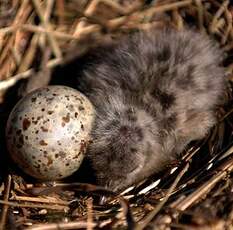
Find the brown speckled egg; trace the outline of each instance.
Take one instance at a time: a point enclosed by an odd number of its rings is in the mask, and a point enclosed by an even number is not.
[[[35,90],[20,100],[13,109],[8,120],[6,130],[6,137],[8,150],[12,158],[23,171],[34,177],[45,180],[54,180],[63,178],[69,176],[78,169],[82,161],[88,144],[90,140],[89,136],[94,118],[94,110],[92,105],[88,99],[82,94],[76,90],[65,86],[50,86]]]

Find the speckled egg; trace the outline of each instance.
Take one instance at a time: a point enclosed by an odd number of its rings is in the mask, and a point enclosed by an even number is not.
[[[90,133],[94,119],[94,110],[92,105],[88,99],[82,94],[76,90],[65,86],[50,86],[38,89],[32,92],[23,98],[16,104],[9,117],[6,129],[6,137],[8,150],[12,158],[23,171],[34,177],[45,180],[57,180],[69,176],[78,169],[84,157],[87,146],[90,141]]]

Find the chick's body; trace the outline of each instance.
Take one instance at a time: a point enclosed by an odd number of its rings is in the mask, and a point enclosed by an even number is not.
[[[161,170],[165,165],[176,158],[190,141],[203,138],[210,128],[215,124],[214,109],[219,102],[224,89],[224,70],[220,65],[222,57],[221,53],[214,43],[205,36],[192,31],[185,31],[179,32],[169,29],[155,31],[141,32],[126,37],[116,44],[97,53],[94,59],[89,62],[79,81],[80,90],[86,94],[95,106],[97,115],[92,133],[93,143],[89,146],[88,155],[96,172],[99,183],[110,189],[118,191]]]

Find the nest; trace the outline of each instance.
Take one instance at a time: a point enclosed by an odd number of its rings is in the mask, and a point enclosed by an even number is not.
[[[37,184],[15,169],[7,157],[1,159],[2,165],[9,165],[11,167],[1,167],[0,175],[2,182],[0,189],[1,195],[0,229],[27,229],[36,230],[93,228],[117,229],[232,229],[233,223],[233,112],[232,94],[233,72],[233,7],[229,0],[157,0],[152,1],[140,0],[82,0],[78,1],[72,0],[43,1],[31,0],[3,0],[0,4],[0,114],[2,122],[0,127],[2,156],[8,155],[5,149],[4,138],[5,122],[14,103],[20,97],[34,89],[46,85],[50,82],[52,69],[83,55],[91,48],[118,38],[124,34],[141,29],[147,30],[153,27],[160,28],[169,25],[181,31],[184,27],[195,28],[217,40],[225,54],[224,63],[229,80],[228,89],[225,93],[227,103],[218,109],[217,114],[219,121],[206,138],[198,142],[194,142],[189,145],[183,155],[182,159],[169,166],[166,170],[132,187],[120,194],[116,194],[94,185],[70,182],[47,184]],[[100,200],[103,195],[107,200],[102,206]]]

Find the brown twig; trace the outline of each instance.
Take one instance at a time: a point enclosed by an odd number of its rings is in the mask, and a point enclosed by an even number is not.
[[[189,167],[189,163],[188,162],[178,175],[175,180],[170,187],[167,192],[165,196],[162,200],[154,209],[154,210],[149,213],[142,221],[142,223],[138,224],[137,225],[135,229],[138,230],[143,230],[153,219],[158,213],[167,201],[171,195],[175,188],[179,182],[180,180],[186,172],[187,171]]]
[[[203,5],[201,0],[195,0],[195,3],[197,7],[198,17],[198,26],[199,28],[202,32],[205,31],[204,26],[204,15],[203,10],[204,12],[203,7]]]
[[[9,204],[8,206],[7,202],[9,198],[11,186],[11,175],[8,175],[6,183],[6,186],[4,196],[4,202],[6,202],[3,206],[1,214],[0,229],[0,230],[4,230],[5,228],[7,217],[8,210],[9,208]]]
[[[48,32],[50,31],[52,30],[51,26],[47,20],[45,18],[42,12],[42,9],[38,1],[36,0],[32,0],[34,6],[37,13],[40,18],[42,24],[44,28],[48,31],[47,33],[48,39],[50,43],[55,56],[57,57],[55,58],[60,58],[62,57],[62,53],[56,40],[52,34],[52,33]]]
[[[30,77],[31,73],[32,75],[34,71],[34,69],[32,68],[22,73],[17,74],[13,76],[7,80],[0,82],[0,91],[5,90],[12,86],[17,82],[22,79],[26,79],[26,78]],[[53,59],[51,60],[47,63],[47,68],[52,68],[62,63],[64,61],[60,59]]]
[[[87,230],[93,230],[93,199],[91,198],[90,197],[87,201]]]
[[[220,7],[214,16],[212,20],[212,21],[209,26],[209,30],[211,33],[215,33],[216,31],[216,27],[218,28],[217,24],[220,17],[224,12],[227,7],[229,3],[229,0],[225,0]]]
[[[204,197],[215,185],[218,182],[222,179],[230,172],[233,170],[233,157],[232,159],[222,165],[220,168],[221,171],[217,172],[213,177],[201,186],[188,196],[179,203],[173,208],[176,208],[178,210],[183,211],[196,202],[200,199]]]
[[[69,229],[83,229],[83,228],[87,229],[88,225],[88,223],[83,221],[76,221],[72,222],[72,221],[68,223],[62,223],[44,224],[38,224],[28,228],[25,230],[48,230]],[[92,228],[96,227],[97,224],[95,223],[93,223],[91,224]]]
[[[55,204],[51,205],[53,204],[46,205],[48,204],[33,204],[29,202],[27,203],[22,204],[17,202],[12,202],[8,201],[0,200],[0,204],[1,204],[13,207],[19,207],[24,208],[22,207],[29,208],[38,208],[43,209],[60,210],[67,210],[68,208],[67,206]]]

